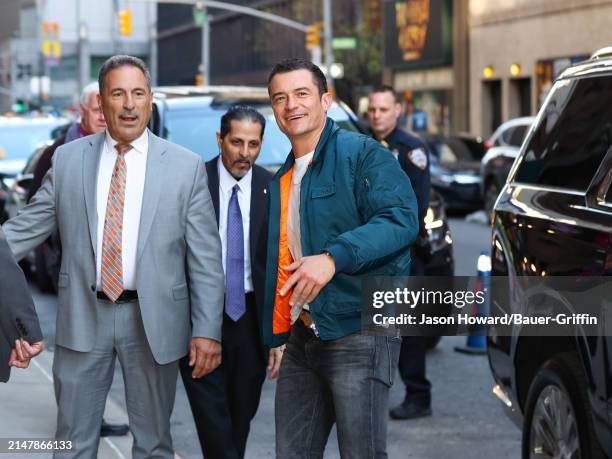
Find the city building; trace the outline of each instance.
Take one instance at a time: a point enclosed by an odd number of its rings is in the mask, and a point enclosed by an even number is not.
[[[612,29],[609,24],[612,13],[612,1],[608,0],[499,0],[470,0],[469,11],[469,22],[470,126],[472,132],[485,136],[491,134],[500,123],[514,117],[535,114],[541,105],[555,78],[567,67],[588,57],[597,49],[612,45]]]
[[[64,108],[70,105],[76,106],[80,88],[97,77],[99,66],[110,56],[121,52],[138,56],[148,61],[150,55],[155,53],[156,42],[154,38],[157,8],[154,3],[132,2],[125,0],[102,1],[94,2],[87,0],[6,0],[0,10],[0,108],[0,112],[8,111],[15,102],[21,101],[30,106],[40,105]]]
[[[469,130],[468,79],[468,24],[467,20],[468,0],[403,0],[382,3],[384,10],[384,81],[392,86],[402,96],[405,108],[406,128],[413,131],[424,131],[447,134],[453,132]]]

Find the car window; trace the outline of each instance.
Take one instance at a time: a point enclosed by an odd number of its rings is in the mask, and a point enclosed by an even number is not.
[[[475,159],[473,154],[463,141],[459,138],[451,137],[452,138],[447,138],[443,141],[436,144],[435,150],[438,154],[441,163],[455,163],[459,161],[471,161]]]
[[[166,111],[165,132],[161,134],[165,138],[197,153],[207,161],[218,155],[219,149],[216,139],[216,133],[219,129],[221,117],[229,107],[220,106],[218,107],[206,107],[194,109],[174,109]],[[291,148],[290,142],[277,126],[271,107],[266,105],[255,107],[267,119],[261,153],[257,160],[257,164],[261,166],[277,166],[284,163]],[[328,113],[342,128],[354,131],[359,131],[345,111],[335,104]]]
[[[221,116],[225,113],[225,109],[215,110],[208,108],[206,109],[172,110],[167,111],[164,137],[198,154],[207,161],[219,154],[219,149],[216,139],[216,133],[219,129]],[[279,130],[270,109],[268,114],[265,110],[260,110],[266,119],[266,125],[262,149],[256,164],[264,166],[283,164],[291,148],[289,141]]]
[[[525,149],[518,165],[515,181],[520,182],[559,187],[582,191],[586,189],[601,161],[612,143],[612,105],[610,101],[612,94],[612,76],[603,76],[576,80],[562,80],[556,83],[538,126]]]
[[[503,145],[510,145],[510,140],[516,128],[515,127],[511,127],[503,131],[501,136],[500,137],[500,144]]]
[[[508,141],[508,145],[514,146],[518,148],[522,145],[524,138],[528,130],[529,126],[525,125],[519,125],[513,129]]]
[[[56,123],[48,124],[25,123],[17,125],[10,123],[0,127],[0,160],[5,159],[27,159],[40,144],[51,139],[51,133],[59,124],[63,124],[65,121]]]

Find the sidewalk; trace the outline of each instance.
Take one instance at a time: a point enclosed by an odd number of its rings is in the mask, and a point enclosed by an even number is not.
[[[52,365],[53,353],[46,350],[32,361],[29,368],[25,370],[13,369],[9,383],[0,385],[0,439],[53,439],[55,430],[57,412],[53,390],[52,377]],[[131,457],[132,436],[128,434],[127,436],[106,438],[101,439],[97,458],[102,459],[127,459]],[[127,414],[123,408],[108,398],[105,413],[105,420],[111,423],[127,423]],[[51,453],[29,454],[28,458],[46,459],[51,457]],[[16,456],[15,451],[11,453],[0,453],[0,458]]]

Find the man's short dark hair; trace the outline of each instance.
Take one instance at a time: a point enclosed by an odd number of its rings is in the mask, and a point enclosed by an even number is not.
[[[151,88],[151,75],[145,63],[140,59],[136,57],[127,55],[115,55],[106,60],[101,67],[99,71],[98,82],[101,95],[104,91],[105,83],[105,79],[108,73],[111,71],[124,66],[130,66],[135,67],[141,70],[145,78],[149,91]]]
[[[372,90],[371,94],[376,93],[380,93],[389,92],[393,96],[394,100],[395,103],[399,103],[400,99],[392,86],[388,85],[378,85]]]
[[[328,89],[326,77],[318,66],[307,60],[302,58],[289,58],[277,63],[273,68],[268,78],[268,92],[269,90],[271,81],[275,75],[304,69],[312,73],[313,80],[318,89],[320,96],[328,91]]]
[[[242,121],[247,120],[253,123],[259,123],[261,126],[261,133],[260,138],[263,138],[266,121],[262,114],[260,113],[253,107],[244,105],[234,105],[221,117],[220,138],[223,139],[228,134],[231,129],[231,121]]]

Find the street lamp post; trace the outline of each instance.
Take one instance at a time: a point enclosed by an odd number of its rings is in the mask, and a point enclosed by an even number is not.
[[[324,40],[324,50],[325,58],[324,60],[327,71],[327,78],[331,88],[333,81],[330,70],[334,61],[332,49],[332,39],[333,35],[332,24],[332,0],[323,0],[323,16],[324,28],[323,32]]]

